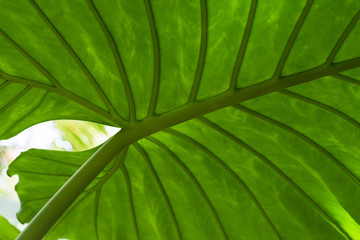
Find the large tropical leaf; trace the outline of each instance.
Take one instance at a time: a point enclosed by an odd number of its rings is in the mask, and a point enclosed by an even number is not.
[[[360,112],[358,108],[360,101],[360,2],[356,0],[272,1],[268,0],[230,1],[209,0],[189,1],[180,0],[108,1],[0,0],[0,7],[0,35],[0,109],[0,135],[5,139],[32,125],[50,119],[71,119],[84,120],[121,127],[132,145],[123,149],[87,188],[44,238],[99,239],[360,239],[360,206],[356,200],[360,198]],[[48,200],[93,153],[96,149],[78,153],[32,150],[22,154],[9,168],[9,174],[18,174],[20,179],[17,189],[22,203],[19,220],[28,223]]]

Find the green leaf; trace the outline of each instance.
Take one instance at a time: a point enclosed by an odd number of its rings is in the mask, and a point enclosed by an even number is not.
[[[0,95],[0,117],[7,120],[0,127],[0,137],[9,137],[34,124],[51,119],[69,119],[84,120],[121,127],[121,132],[102,146],[113,146],[116,157],[112,159],[110,153],[100,160],[109,164],[85,190],[49,232],[45,239],[67,238],[74,239],[335,239],[360,239],[360,207],[354,199],[360,199],[360,113],[358,109],[360,101],[360,2],[355,0],[251,1],[180,0],[108,1],[9,1],[1,0],[0,17],[8,20],[0,22]],[[31,150],[23,154],[10,166],[8,174],[19,174],[20,181],[17,188],[22,204],[18,218],[28,223],[53,195],[97,149],[77,153]]]
[[[101,143],[102,139],[106,138],[106,131],[104,126],[98,124],[87,122],[79,121],[65,120],[55,122],[55,127],[61,131],[63,139],[69,142],[72,146],[72,151],[78,151],[91,148]]]
[[[10,224],[4,217],[0,216],[0,239],[5,240],[12,240],[16,238],[20,232],[17,228]]]

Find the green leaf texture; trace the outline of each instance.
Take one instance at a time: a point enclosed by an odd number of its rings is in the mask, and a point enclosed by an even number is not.
[[[11,240],[15,239],[20,232],[17,228],[9,223],[4,217],[0,216],[0,239],[5,240]]]
[[[34,124],[51,119],[71,119],[84,120],[126,128],[133,127],[148,119],[163,119],[171,114],[187,120],[165,123],[171,127],[148,136],[124,149],[94,181],[51,230],[45,239],[249,239],[360,239],[360,152],[360,25],[360,2],[356,0],[316,0],[312,1],[260,0],[237,1],[201,0],[144,1],[84,0],[59,1],[49,0],[10,1],[0,0],[0,7],[0,34],[0,136],[7,138]],[[23,153],[9,168],[9,175],[18,174],[20,179],[17,189],[23,206],[18,216],[22,222],[29,222],[46,202],[93,153],[96,149],[74,153],[34,150]]]

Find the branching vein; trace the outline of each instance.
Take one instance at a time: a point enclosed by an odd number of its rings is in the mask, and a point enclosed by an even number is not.
[[[279,233],[261,205],[255,196],[243,180],[229,167],[207,148],[192,138],[181,133],[173,129],[168,129],[164,131],[172,135],[184,140],[189,143],[195,146],[205,153],[224,169],[227,172],[238,182],[243,189],[248,195],[266,222],[274,233],[278,239],[282,239]]]
[[[62,222],[66,220],[66,219],[70,214],[71,213],[76,209],[76,207],[89,197],[92,193],[92,192],[88,193],[87,193],[82,196],[79,197],[77,202],[74,203],[64,214],[55,224],[49,231],[47,234],[48,235],[49,235],[56,230],[58,226],[61,226]]]
[[[249,114],[265,121],[271,124],[281,128],[289,133],[298,137],[311,146],[315,148],[334,163],[357,185],[360,187],[360,180],[345,166],[336,158],[329,152],[317,143],[308,137],[294,129],[284,124],[264,115],[254,111],[250,109],[240,105],[236,105],[232,107],[244,112],[245,112]]]
[[[132,194],[132,190],[129,175],[125,165],[122,165],[121,167],[126,185],[128,197],[128,200],[130,207],[132,218],[132,222],[133,222],[135,233],[136,231],[137,240],[140,240],[138,225],[135,212],[134,204]]]
[[[4,32],[0,29],[0,35],[6,40],[27,59],[45,76],[46,76],[53,85],[53,86],[57,87],[61,87],[60,83],[38,62],[31,56],[19,45],[11,38]]]
[[[52,158],[46,158],[41,156],[41,157],[36,156],[29,154],[26,155],[28,156],[39,159],[40,160],[44,160],[52,162],[57,163],[64,165],[65,165],[77,168],[77,170],[80,166],[81,168],[81,164],[75,164],[68,162],[64,162],[57,160],[56,160]]]
[[[23,207],[27,204],[31,203],[32,202],[44,200],[46,200],[50,199],[53,195],[49,196],[48,196],[37,198],[31,199],[27,201],[21,202],[22,207]]]
[[[334,75],[332,75],[336,78],[350,83],[355,84],[360,86],[360,81],[355,79],[348,76],[343,75],[339,73],[338,73]]]
[[[201,33],[200,50],[197,68],[194,81],[188,102],[189,103],[194,103],[196,100],[196,98],[200,84],[200,83],[202,76],[205,63],[207,44],[208,26],[207,5],[206,0],[200,0],[201,4]]]
[[[340,49],[350,33],[358,21],[360,17],[360,9],[350,22],[344,31],[334,47],[327,60],[325,64],[330,65],[333,61],[337,54]]]
[[[38,104],[32,109],[28,112],[22,117],[11,125],[7,130],[7,132],[11,132],[19,123],[23,121],[33,113],[41,106],[45,99],[48,93],[49,92],[45,92],[45,93],[42,97]]]
[[[346,236],[347,239],[350,239],[346,233],[325,211],[302,189],[282,171],[268,159],[256,150],[241,140],[225,130],[204,117],[198,119],[216,131],[220,133],[245,149],[254,155],[261,160],[280,176],[287,182],[318,211],[323,218],[336,229],[341,233]]]
[[[274,78],[275,80],[279,79],[280,76],[287,59],[293,46],[302,26],[309,12],[314,1],[315,0],[308,0],[305,7],[304,8],[300,17],[299,18],[287,43],[280,59],[276,71],[275,69]]]
[[[229,91],[234,91],[236,87],[238,75],[239,75],[240,70],[245,54],[245,53],[250,36],[252,27],[254,22],[256,9],[258,0],[252,0],[249,12],[246,26],[244,34],[239,50],[236,61],[234,66],[230,84]]]
[[[38,62],[32,57],[17,43],[4,32],[0,30],[0,34],[16,49],[34,65],[40,72],[44,74],[53,85],[53,86],[36,81],[23,78],[11,75],[4,72],[0,70],[0,77],[6,80],[31,86],[37,88],[41,88],[51,92],[55,92],[85,107],[94,112],[106,117],[114,122],[124,126],[127,124],[125,121],[118,116],[113,116],[109,115],[109,113],[88,101],[62,87],[60,83]]]
[[[111,115],[103,109],[95,105],[83,98],[63,88],[56,88],[52,86],[32,80],[8,74],[0,70],[0,78],[11,82],[18,83],[30,86],[36,88],[47,90],[47,91],[56,93],[72,101],[81,105],[90,110],[102,116],[116,124],[120,125],[121,126],[126,126],[127,124],[128,123],[121,118],[116,116]]]
[[[10,84],[10,82],[6,80],[5,82],[0,85],[0,90],[1,90]],[[1,71],[0,73],[0,79],[1,77]]]
[[[127,75],[116,44],[113,37],[110,32],[103,19],[99,13],[93,2],[90,0],[86,0],[87,3],[96,20],[101,28],[107,40],[114,57],[117,67],[123,83],[125,90],[127,98],[128,103],[130,120],[131,122],[135,121],[136,115],[135,103],[133,95]]]
[[[153,83],[152,94],[150,102],[148,116],[152,117],[155,113],[155,110],[158,97],[159,88],[160,80],[160,48],[158,36],[156,28],[155,21],[152,9],[150,2],[150,0],[144,0],[147,16],[151,33],[152,41],[153,45],[154,63],[154,78]]]
[[[23,170],[16,170],[16,174],[22,173],[25,174],[40,175],[47,176],[60,177],[64,177],[69,178],[73,175],[69,173],[70,174],[65,174],[53,173],[49,173],[35,172]]]
[[[288,90],[282,90],[278,92],[281,93],[290,97],[295,98],[302,101],[306,102],[319,107],[336,115],[340,117],[350,123],[356,127],[360,129],[360,123],[358,122],[354,119],[340,111],[330,106],[310,98],[297,94]]]
[[[96,192],[94,202],[94,226],[96,238],[96,240],[99,240],[98,225],[98,216],[99,206],[99,202],[101,191],[101,189],[98,189]]]
[[[90,83],[94,88],[108,109],[111,115],[120,117],[106,95],[103,91],[98,83],[87,68],[80,58],[74,50],[66,40],[41,9],[34,0],[29,0],[29,1],[32,6],[36,11],[41,18],[58,39],[63,46],[68,52],[75,61],[84,74],[88,79]]]
[[[168,209],[172,220],[175,227],[178,239],[182,240],[182,238],[178,223],[175,216],[174,210],[163,186],[158,175],[151,162],[147,154],[143,148],[137,143],[133,144],[136,149],[141,155],[145,161],[153,177],[156,182],[161,193],[166,203],[166,205]]]
[[[17,102],[20,98],[26,94],[31,88],[32,87],[28,86],[26,87],[16,96],[3,107],[0,109],[0,113],[4,112],[7,109]]]
[[[197,189],[206,203],[210,210],[212,215],[214,218],[224,238],[224,239],[228,239],[228,237],[223,226],[217,213],[215,209],[204,190],[200,184],[189,169],[188,168],[172,151],[161,142],[158,140],[152,137],[148,137],[147,139],[155,144],[168,154],[170,158],[174,160],[184,171],[189,178],[194,184]]]

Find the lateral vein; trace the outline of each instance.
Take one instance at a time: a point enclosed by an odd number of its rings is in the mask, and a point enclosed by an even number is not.
[[[347,26],[346,28],[335,45],[328,58],[326,61],[326,64],[330,65],[332,63],[338,52],[347,38],[358,21],[360,17],[360,9]]]
[[[105,36],[112,52],[119,73],[121,77],[126,94],[128,103],[129,113],[130,122],[134,122],[136,119],[136,112],[135,103],[133,95],[129,81],[122,61],[120,54],[114,39],[108,28],[105,23],[105,22],[94,4],[91,0],[86,0],[87,3],[89,7]]]
[[[206,118],[202,117],[198,119],[213,129],[231,140],[251,153],[267,165],[276,173],[280,176],[290,185],[303,197],[310,203],[328,223],[342,234],[346,236],[346,239],[351,239],[347,234],[341,227],[341,226],[334,221],[311,197],[301,188],[292,180],[280,169],[268,159],[263,155],[253,148],[251,147],[243,141],[233,135],[217,125]]]
[[[44,22],[54,34],[57,38],[59,41],[68,52],[75,61],[81,70],[88,79],[90,83],[96,91],[102,100],[112,116],[116,116],[120,117],[116,111],[114,107],[96,80],[82,61],[79,56],[65,39],[63,36],[41,9],[34,0],[29,0],[30,3],[35,10]]]
[[[53,92],[58,94],[78,104],[83,106],[88,109],[104,117],[109,120],[115,124],[123,127],[128,124],[126,121],[119,117],[110,115],[108,112],[83,98],[63,88],[57,88],[43,83],[28,79],[8,74],[0,70],[0,78],[11,82],[18,83],[30,86],[36,88],[47,90],[49,92]]]
[[[263,120],[284,130],[288,132],[293,135],[298,137],[308,144],[316,149],[329,159],[339,167],[356,185],[360,187],[360,181],[353,173],[328,151],[313,140],[303,134],[292,128],[278,121],[264,115],[260,113],[254,111],[241,105],[234,105],[233,107],[239,110],[247,113],[253,116]]]
[[[164,188],[156,171],[153,166],[149,157],[145,150],[141,147],[139,143],[134,143],[133,145],[143,158],[145,161],[155,181],[156,182],[165,202],[168,209],[173,223],[175,227],[178,239],[182,239],[181,233],[179,227],[177,220],[175,216],[174,210],[167,194]]]
[[[206,0],[200,0],[201,6],[201,34],[200,49],[197,67],[196,73],[191,92],[189,98],[188,103],[190,104],[195,102],[198,91],[202,77],[205,61],[206,56],[208,31],[208,20],[207,5]]]
[[[275,227],[271,220],[255,196],[246,184],[229,166],[219,159],[216,155],[203,145],[192,138],[188,136],[173,129],[166,129],[164,131],[174,136],[184,140],[189,143],[197,147],[202,151],[205,153],[219,165],[237,181],[250,198],[251,200],[254,204],[265,221],[269,226],[278,239],[282,239],[279,233]]]
[[[358,122],[354,119],[342,112],[330,106],[315,100],[301,95],[288,90],[280,90],[282,91],[277,91],[280,93],[290,97],[295,98],[304,102],[306,102],[321,108],[338,116],[350,123],[356,127],[360,129],[360,123]]]
[[[246,26],[244,34],[238,53],[235,64],[233,69],[230,86],[229,87],[229,91],[234,91],[236,88],[237,80],[240,70],[245,54],[245,53],[250,36],[255,16],[256,9],[258,0],[252,0],[249,12]]]
[[[28,86],[26,87],[17,95],[3,107],[0,109],[0,113],[4,112],[6,110],[14,104],[23,96],[32,88],[29,86]]]
[[[6,40],[20,53],[36,67],[43,75],[47,77],[49,81],[53,84],[54,87],[59,88],[61,87],[61,84],[49,73],[47,69],[44,67],[37,61],[31,56],[17,43],[10,37],[4,32],[0,29],[0,35]]]
[[[151,5],[150,0],[144,0],[147,16],[151,33],[152,41],[153,45],[154,63],[154,78],[153,83],[152,94],[149,107],[148,116],[149,117],[151,117],[155,115],[155,110],[157,102],[159,90],[160,82],[160,47],[159,42],[154,16]]]
[[[294,44],[302,26],[309,12],[314,1],[315,0],[308,0],[292,32],[283,52],[276,69],[273,78],[276,80],[280,78],[281,77],[281,73],[283,69],[287,59]]]
[[[132,190],[131,186],[130,179],[128,172],[124,164],[120,167],[120,168],[123,173],[124,179],[126,184],[128,197],[128,201],[130,206],[132,218],[132,220],[136,234],[137,238],[137,240],[140,240],[139,230],[137,221],[136,216],[133,199],[132,194]]]
[[[181,167],[189,178],[194,184],[197,189],[209,208],[213,217],[219,228],[224,238],[225,239],[229,239],[222,224],[218,215],[213,205],[202,187],[198,181],[186,165],[166,146],[163,143],[156,139],[150,136],[150,137],[145,138],[149,141],[155,144],[163,150],[172,159],[177,163],[177,165]]]

